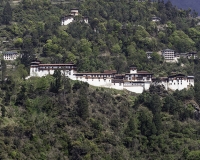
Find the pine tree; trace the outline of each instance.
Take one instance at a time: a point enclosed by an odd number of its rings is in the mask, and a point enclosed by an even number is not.
[[[128,125],[125,131],[125,133],[127,136],[134,137],[136,135],[137,129],[136,120],[134,118],[130,118],[129,122],[128,120]]]
[[[7,2],[3,10],[3,14],[2,19],[3,19],[3,23],[7,25],[8,24],[9,24],[12,19],[12,10],[9,2]]]
[[[5,116],[6,111],[5,106],[3,106],[1,107],[2,117],[6,117]]]
[[[77,104],[78,104],[78,115],[84,120],[86,120],[89,115],[88,103],[87,96],[85,95],[81,95],[79,98],[79,100]]]
[[[1,62],[1,75],[0,79],[3,81],[4,81],[6,73],[6,63],[4,59],[2,59]]]

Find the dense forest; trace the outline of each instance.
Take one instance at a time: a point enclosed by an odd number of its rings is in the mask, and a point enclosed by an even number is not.
[[[200,27],[198,23],[197,12],[189,10],[179,10],[169,1],[165,2],[161,0],[157,2],[139,2],[135,0],[113,0],[107,1],[103,0],[67,1],[32,0],[12,1],[0,0],[0,15],[1,30],[0,34],[1,50],[16,50],[22,54],[15,62],[9,62],[1,61],[0,108],[0,159],[67,159],[122,160],[126,159],[173,160],[196,160],[200,159],[200,84],[199,59],[192,59],[182,58],[176,63],[166,63],[159,53],[162,49],[170,48],[179,53],[192,52],[197,52],[200,57]],[[127,72],[130,65],[134,64],[141,70],[146,70],[155,74],[153,76],[167,76],[174,72],[195,76],[195,86],[187,90],[167,91],[161,86],[151,86],[149,90],[139,95],[126,91],[121,91],[90,86],[86,83],[70,80],[57,71],[53,75],[40,78],[34,77],[27,80],[30,62],[36,57],[45,63],[61,63],[74,62],[77,66],[79,72],[84,71],[100,72],[106,69],[116,69],[118,73]],[[61,18],[69,13],[71,8],[78,8],[80,13],[75,21],[66,26],[61,26]],[[89,24],[80,21],[82,16],[88,16]],[[146,51],[154,52],[151,59],[147,59]],[[152,21],[153,15],[158,17],[162,20],[158,22]]]

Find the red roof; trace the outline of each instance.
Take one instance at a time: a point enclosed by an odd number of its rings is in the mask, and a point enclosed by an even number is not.
[[[104,73],[117,73],[117,71],[115,70],[104,70]]]
[[[39,66],[75,66],[75,64],[39,64]]]
[[[77,73],[74,75],[112,75],[112,73]]]
[[[152,73],[146,72],[140,72],[136,73],[126,73],[126,75],[154,75]]]

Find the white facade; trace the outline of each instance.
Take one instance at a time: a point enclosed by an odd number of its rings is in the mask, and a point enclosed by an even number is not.
[[[71,9],[70,11],[70,15],[77,16],[78,16],[79,13],[77,12],[80,10],[76,9]]]
[[[154,16],[150,19],[154,22],[159,22],[161,19],[158,17]]]
[[[67,25],[75,21],[75,17],[79,15],[78,10],[79,9],[71,9],[70,14],[66,16],[61,19],[61,25]],[[87,23],[88,25],[88,17],[82,17],[80,21],[81,22]]]
[[[187,54],[187,58],[190,59],[198,59],[198,56],[196,52],[191,52]]]
[[[74,21],[74,17],[72,16],[67,16],[63,18],[61,22],[61,25],[67,25]]]
[[[72,16],[67,16],[63,18],[62,17],[61,24],[62,25],[67,25],[75,21],[76,21],[74,17]],[[88,19],[89,18],[85,17],[81,19],[80,22],[84,22],[84,23],[88,24]]]
[[[35,61],[31,63],[30,70],[30,76],[27,78],[34,77],[40,77],[53,74],[55,70],[60,70],[62,75],[66,76],[73,80],[77,80],[89,83],[91,85],[99,87],[103,87],[116,89],[121,90],[125,89],[136,93],[141,93],[145,90],[148,90],[150,86],[151,82],[152,74],[145,71],[140,71],[138,72],[136,67],[131,65],[130,69],[130,73],[124,74],[116,74],[116,70],[109,71],[107,70],[103,72],[105,73],[77,73],[76,71],[76,67],[73,63],[65,64],[42,64],[38,61]]]
[[[79,81],[86,82],[91,85],[98,87],[103,87],[116,89],[121,90],[126,90],[137,93],[141,93],[144,91],[149,89],[151,84],[152,85],[163,85],[167,91],[169,89],[173,90],[177,90],[175,89],[181,90],[185,88],[189,88],[190,86],[194,86],[194,76],[187,76],[180,74],[162,78],[159,81],[154,79],[152,80],[152,74],[146,71],[137,71],[137,69],[134,65],[130,67],[130,72],[125,74],[117,74],[115,70],[110,70],[112,71],[107,70],[102,73],[77,73],[75,64],[71,63],[65,64],[42,64],[38,61],[35,61],[31,63],[30,70],[30,76],[27,78],[34,77],[40,77],[53,74],[55,70],[60,70],[62,75],[68,77],[73,80],[77,80]]]
[[[164,77],[158,80],[153,80],[153,84],[156,85],[163,85],[166,90],[174,90],[172,91],[178,90],[187,89],[191,87],[192,86],[194,86],[194,76],[188,76],[181,74],[175,74],[177,75],[173,75],[168,77]]]
[[[166,49],[161,51],[162,53],[163,58],[164,56],[165,61],[170,62],[174,62],[175,60],[175,51],[170,49]]]
[[[54,71],[56,70],[60,70],[62,75],[65,76],[69,77],[71,79],[76,79],[74,78],[74,74],[76,71],[76,67],[73,63],[65,64],[42,64],[38,61],[34,61],[36,62],[32,62],[30,68],[30,77],[41,77],[49,75],[53,75]]]
[[[15,51],[6,51],[8,52],[4,52],[3,55],[4,60],[12,60],[10,61],[15,60],[19,57],[19,54]]]

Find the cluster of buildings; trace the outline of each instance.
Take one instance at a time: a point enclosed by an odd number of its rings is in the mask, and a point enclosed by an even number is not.
[[[168,62],[178,62],[178,58],[179,60],[182,56],[182,58],[193,59],[197,59],[198,57],[196,52],[182,53],[175,53],[175,51],[171,49],[165,49],[161,51],[161,55],[163,56],[165,61]],[[146,52],[148,60],[149,59],[153,58],[151,56],[153,52]]]
[[[79,16],[79,10],[77,9],[71,9],[70,12],[70,14],[65,16],[61,18],[61,25],[67,25],[75,21],[76,21],[76,17]],[[80,18],[79,21],[83,22],[88,24],[88,17],[81,17],[83,16],[79,17]]]
[[[76,65],[72,63],[64,64],[42,64],[40,61],[36,60],[31,63],[30,70],[30,76],[26,78],[35,77],[40,77],[53,74],[55,70],[60,70],[62,75],[67,77],[73,80],[76,80],[86,82],[93,86],[111,88],[121,90],[126,90],[137,93],[141,93],[144,91],[149,89],[151,84],[152,85],[163,85],[166,90],[172,89],[170,90],[176,90],[176,89],[180,90],[185,88],[189,88],[190,86],[194,86],[194,76],[187,76],[182,74],[178,74],[167,77],[155,78],[154,79],[153,74],[146,71],[138,71],[136,66],[130,66],[130,70],[129,73],[121,74],[117,74],[116,70],[106,70],[102,73],[92,73],[86,72],[82,73],[78,73]]]

